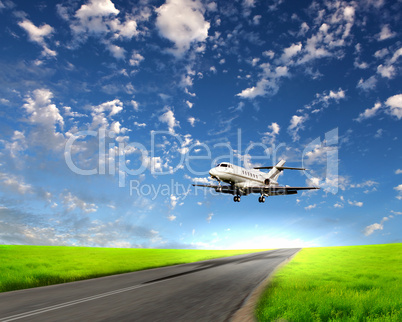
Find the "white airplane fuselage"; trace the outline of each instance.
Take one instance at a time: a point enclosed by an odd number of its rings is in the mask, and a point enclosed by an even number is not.
[[[274,186],[279,184],[274,180],[270,179],[268,184],[267,180],[267,173],[262,172],[258,170],[252,169],[248,169],[225,162],[219,164],[215,167],[210,170],[209,173],[212,178],[219,181],[225,182],[240,188],[246,188],[252,186],[267,186],[267,184]]]

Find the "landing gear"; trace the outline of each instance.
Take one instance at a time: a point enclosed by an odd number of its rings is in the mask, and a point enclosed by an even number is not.
[[[265,197],[264,196],[260,196],[258,200],[260,203],[264,203],[265,201]]]
[[[239,195],[235,196],[234,196],[233,200],[235,201],[233,202],[240,202],[241,199]]]

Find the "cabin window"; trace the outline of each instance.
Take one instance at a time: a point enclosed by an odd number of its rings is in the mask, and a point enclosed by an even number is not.
[[[228,165],[226,164],[220,164],[221,167],[228,167]]]

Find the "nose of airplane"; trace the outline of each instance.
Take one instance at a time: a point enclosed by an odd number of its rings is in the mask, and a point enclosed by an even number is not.
[[[211,168],[209,172],[210,176],[214,177],[215,175],[216,177],[216,172],[215,168],[212,168],[212,170]]]

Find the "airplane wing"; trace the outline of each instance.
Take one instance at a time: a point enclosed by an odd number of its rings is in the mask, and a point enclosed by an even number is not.
[[[211,188],[215,189],[216,192],[219,192],[233,194],[235,191],[232,186],[226,185],[216,185],[198,184],[193,184],[193,186],[195,186]]]
[[[214,185],[200,184],[191,184],[194,186],[206,187],[213,188],[217,188],[221,186],[217,185]]]
[[[236,189],[233,186],[223,185],[195,184],[192,186],[197,186],[211,188],[215,189],[215,191],[219,192],[232,194],[235,193],[239,193],[245,195],[252,193],[259,193],[265,195],[284,195],[297,194],[297,191],[302,190],[308,190],[321,189],[317,187],[299,187],[277,186],[262,186],[264,185],[258,186],[244,187]]]
[[[248,187],[248,191],[251,193],[261,193],[267,195],[280,195],[297,194],[297,191],[302,190],[310,190],[321,189],[318,187],[299,187],[279,186],[268,186],[270,187],[264,186],[257,186],[253,187]]]
[[[255,167],[252,169],[273,169],[274,167],[279,170],[300,170],[304,171],[308,169],[302,168],[289,167],[279,166],[264,166],[262,167]]]

